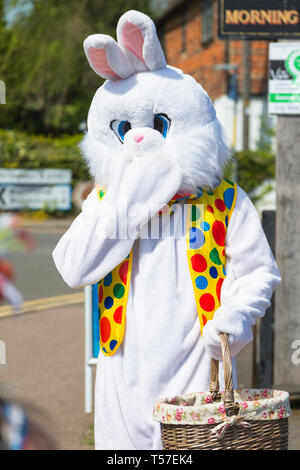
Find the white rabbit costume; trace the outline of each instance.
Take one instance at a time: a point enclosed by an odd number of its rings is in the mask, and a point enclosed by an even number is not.
[[[273,289],[280,283],[280,275],[262,229],[258,215],[244,191],[237,187],[234,207],[224,239],[226,258],[226,273],[220,294],[220,304],[209,321],[200,328],[187,255],[186,233],[187,217],[186,211],[163,212],[166,206],[175,194],[194,194],[205,188],[213,193],[222,180],[222,171],[228,157],[228,150],[210,98],[193,78],[167,65],[152,20],[141,12],[129,11],[119,19],[117,31],[118,43],[108,36],[94,35],[87,38],[84,47],[91,67],[107,81],[96,92],[88,115],[88,133],[81,145],[96,183],[105,188],[105,196],[99,199],[99,189],[95,188],[84,203],[81,213],[61,239],[53,253],[55,263],[64,280],[75,289],[104,279],[131,254],[132,266],[126,309],[126,324],[123,338],[114,354],[106,355],[100,350],[96,379],[95,440],[97,449],[161,449],[159,424],[152,421],[152,406],[157,397],[208,390],[211,356],[221,359],[219,332],[228,332],[233,357],[252,339],[252,326],[269,305]],[[175,205],[183,206],[187,200],[184,195]],[[125,223],[127,236],[119,236]],[[223,212],[224,201],[219,201],[219,210]],[[153,228],[157,227],[156,236],[151,236]],[[223,384],[221,366],[219,379]]]

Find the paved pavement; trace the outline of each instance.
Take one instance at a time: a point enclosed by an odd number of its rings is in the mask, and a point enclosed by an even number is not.
[[[84,315],[83,304],[68,306],[0,319],[0,338],[6,342],[7,348],[7,365],[0,368],[0,394],[15,398],[34,406],[33,418],[45,428],[56,440],[58,449],[92,449],[92,438],[93,416],[84,414]],[[251,385],[251,345],[240,354],[238,362],[239,376],[239,384],[247,387]],[[300,409],[297,409],[290,421],[290,449],[300,449]]]
[[[0,394],[20,400],[35,408],[32,412],[34,419],[55,438],[58,449],[89,449],[88,441],[92,444],[92,415],[85,415],[84,410],[84,314],[83,304],[72,306],[52,309],[30,314],[4,318],[0,320],[0,338],[5,341],[7,349],[7,365],[0,367]]]
[[[9,258],[14,265],[16,277],[16,285],[20,290],[24,296],[25,300],[29,300],[60,295],[73,294],[75,291],[66,285],[57,271],[51,254],[62,234],[57,230],[49,233],[52,227],[45,226],[44,231],[36,232],[32,230],[34,238],[36,239],[37,245],[35,252],[20,252],[12,253]]]

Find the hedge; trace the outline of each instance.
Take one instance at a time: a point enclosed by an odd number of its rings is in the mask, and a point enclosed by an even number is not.
[[[229,168],[225,171],[227,177],[236,179],[239,185],[247,192],[253,203],[256,203],[264,194],[254,195],[255,190],[267,180],[273,180],[275,177],[275,155],[268,149],[258,149],[256,150],[252,150],[236,152],[236,153],[233,157],[233,161]]]
[[[78,145],[82,138],[82,134],[77,135],[57,137],[43,136],[34,136],[11,130],[0,130],[0,167],[5,168],[25,168],[32,169],[53,168],[70,169],[72,172],[72,183],[73,187],[78,181],[86,181],[91,179],[86,163],[80,153]]]

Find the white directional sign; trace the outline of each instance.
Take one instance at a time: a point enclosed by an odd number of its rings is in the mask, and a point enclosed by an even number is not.
[[[30,209],[34,210],[43,209],[59,210],[66,211],[71,209],[71,186],[67,184],[55,185],[32,185],[10,184],[0,184],[0,209],[11,210],[26,209]]]
[[[16,169],[0,168],[0,183],[34,184],[71,184],[72,174],[71,170],[65,169]]]
[[[71,209],[71,186],[72,174],[71,170],[65,169],[18,169],[0,168],[0,209],[9,210],[29,209],[34,210],[45,209],[67,211]]]

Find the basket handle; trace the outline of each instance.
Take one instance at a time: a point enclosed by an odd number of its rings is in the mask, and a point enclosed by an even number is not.
[[[227,416],[231,416],[237,414],[239,410],[239,406],[234,401],[233,379],[232,372],[232,362],[231,358],[229,345],[228,340],[228,335],[225,333],[220,333],[219,335],[220,337],[224,370],[224,380],[225,384],[224,399],[224,404],[226,411]],[[209,389],[214,399],[216,399],[219,394],[219,382],[218,378],[219,368],[219,361],[213,358],[211,360],[211,369],[210,384]]]

